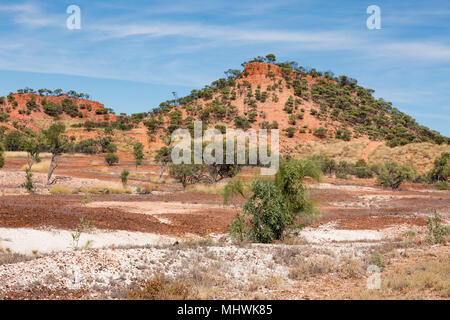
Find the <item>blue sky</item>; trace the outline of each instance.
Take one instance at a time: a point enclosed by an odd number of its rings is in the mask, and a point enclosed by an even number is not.
[[[259,55],[274,53],[280,61],[297,61],[300,65],[326,71],[331,69],[336,75],[345,74],[357,79],[360,85],[376,90],[375,95],[391,102],[401,110],[413,116],[422,124],[450,136],[450,1],[380,1],[270,0],[262,1],[146,0],[121,1],[111,0],[89,1],[24,1],[0,0],[0,96],[24,87],[73,90],[89,93],[95,99],[116,111],[129,113],[147,111],[170,97],[173,90],[182,96],[223,76],[223,72],[230,68],[240,68],[241,63]],[[69,30],[66,26],[66,8],[73,3],[81,8],[81,30]],[[381,30],[369,30],[366,26],[368,5],[378,5],[381,9]]]

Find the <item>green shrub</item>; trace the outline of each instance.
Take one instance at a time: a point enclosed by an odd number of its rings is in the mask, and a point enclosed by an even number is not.
[[[346,129],[338,129],[335,134],[336,139],[340,139],[346,141],[350,141],[351,139],[351,131],[350,131]]]
[[[427,219],[428,233],[428,241],[429,241],[435,244],[442,243],[446,242],[446,238],[450,233],[450,226],[447,226],[442,224],[442,217],[437,211],[433,217],[428,217]]]
[[[20,151],[22,143],[23,138],[23,134],[20,132],[16,130],[9,132],[5,137],[5,147],[7,151]]]
[[[285,132],[286,132],[287,137],[291,138],[295,136],[294,135],[297,129],[294,127],[289,127],[285,129],[282,130]]]
[[[236,127],[236,128],[247,129],[251,128],[251,124],[250,124],[249,120],[240,116],[238,116],[234,119],[234,123]]]
[[[342,179],[347,180],[352,178],[350,177],[345,173],[341,172],[337,172],[335,175],[336,178],[338,179]]]
[[[26,177],[26,181],[24,185],[25,188],[28,192],[33,193],[34,191],[34,184],[32,179],[33,173],[32,175],[31,169],[27,168],[26,170],[25,168]]]
[[[92,139],[88,139],[86,140],[82,140],[75,144],[74,148],[76,152],[88,154],[94,154],[98,152],[99,144],[100,143],[96,140]]]
[[[39,110],[39,106],[36,101],[34,97],[33,97],[27,101],[26,104],[27,110],[31,112],[32,111],[37,111]]]
[[[55,103],[51,102],[43,102],[43,107],[44,113],[45,113],[51,116],[55,117],[62,113],[62,111],[63,111],[61,106]]]
[[[440,181],[436,183],[435,183],[434,187],[436,188],[434,189],[441,190],[450,190],[450,183],[449,183],[446,181]]]
[[[281,163],[280,169],[275,177],[275,181],[259,179],[253,182],[251,189],[252,194],[249,200],[244,204],[242,214],[235,215],[229,230],[233,236],[242,240],[245,236],[256,242],[269,243],[275,240],[281,239],[285,230],[297,221],[306,222],[311,222],[316,218],[318,213],[311,202],[306,199],[306,189],[303,183],[304,178],[308,176],[318,180],[320,179],[320,170],[314,163],[310,161],[288,160]],[[238,191],[237,194],[242,193]]]
[[[0,112],[0,122],[8,122],[10,118],[10,115],[6,113],[2,112]]]
[[[109,153],[113,153],[117,152],[117,145],[113,143],[108,143],[106,147],[106,152]]]
[[[383,259],[379,251],[376,251],[376,252],[372,254],[368,261],[370,265],[374,265],[378,267],[382,270],[384,268],[384,264],[385,264]]]
[[[69,99],[64,99],[61,103],[62,109],[65,113],[72,117],[77,117],[78,115],[79,110],[78,109],[78,105],[74,103]]]
[[[429,177],[430,182],[437,182],[441,181],[446,182],[450,177],[450,153],[447,152],[443,152],[440,157],[434,161],[434,166],[430,171],[428,175]]]
[[[314,129],[314,135],[320,138],[321,139],[325,138],[327,136],[328,130],[325,128],[322,127]]]
[[[318,213],[314,208],[311,202],[306,199],[306,189],[303,182],[306,177],[309,177],[319,182],[321,178],[321,172],[319,167],[314,162],[306,160],[295,160],[283,160],[275,177],[276,184],[280,189],[287,204],[289,211],[292,216],[300,218],[303,222],[310,223],[317,217]]]
[[[371,169],[368,167],[355,167],[353,170],[354,175],[357,177],[362,179],[367,178],[371,178],[373,177],[373,173]]]
[[[258,180],[253,183],[252,188],[253,196],[243,205],[243,213],[250,216],[251,232],[251,236],[252,240],[262,243],[269,243],[277,239],[281,239],[284,230],[291,222],[291,217],[289,213],[285,202],[280,191],[273,181],[265,180]]]
[[[352,171],[353,175],[354,175],[359,178],[372,178],[373,176],[373,172],[370,167],[369,168],[365,160],[361,159],[354,164]]]
[[[414,169],[410,166],[406,164],[401,165],[395,162],[387,162],[380,167],[377,176],[377,182],[381,185],[385,187],[389,187],[396,191],[402,182],[407,181],[412,181],[416,177],[416,173]]]
[[[0,140],[0,167],[1,169],[4,165],[5,161],[4,153],[5,149],[3,144]]]
[[[192,164],[171,164],[170,168],[169,173],[172,176],[180,182],[184,188],[198,176],[199,172],[203,167],[202,165]]]
[[[121,173],[121,178],[122,184],[124,188],[127,186],[128,182],[128,177],[130,173],[127,169],[123,169]]]
[[[136,169],[137,167],[137,166],[142,164],[142,160],[144,159],[143,147],[144,148],[143,144],[139,142],[137,142],[133,147],[133,154],[135,159]]]
[[[105,157],[105,161],[108,166],[113,166],[113,165],[118,163],[119,162],[119,158],[116,154],[112,153],[107,153]]]

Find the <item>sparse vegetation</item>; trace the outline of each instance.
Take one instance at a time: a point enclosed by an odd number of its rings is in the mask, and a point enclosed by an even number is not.
[[[73,192],[69,189],[64,187],[54,187],[50,189],[50,194],[55,195],[71,195],[72,193]]]
[[[0,266],[3,265],[29,261],[37,258],[37,256],[32,256],[16,253],[14,253],[9,250],[5,250],[1,248],[0,249]]]
[[[0,168],[2,168],[4,166],[5,162],[5,158],[4,154],[5,150],[3,143],[0,140]]]
[[[450,226],[449,226],[442,224],[442,217],[439,213],[435,212],[435,215],[432,217],[428,217],[427,219],[428,233],[428,241],[429,241],[435,244],[444,243],[446,242],[446,238],[450,233]]]
[[[61,124],[52,124],[48,130],[43,131],[46,146],[51,153],[52,154],[50,162],[48,174],[47,179],[47,185],[51,184],[51,178],[55,169],[56,169],[57,165],[56,161],[58,156],[62,154],[67,149],[68,145],[67,137],[63,135],[65,131],[65,125]]]
[[[76,250],[82,249],[81,250],[87,249],[91,246],[91,241],[87,240],[85,244],[83,246],[79,247],[79,243],[81,235],[86,232],[90,233],[91,232],[92,232],[93,225],[91,221],[85,220],[85,218],[84,217],[80,217],[79,222],[77,226],[75,231],[71,234],[73,243],[72,244],[73,249]]]
[[[313,221],[317,216],[317,211],[310,201],[306,200],[306,189],[302,182],[307,176],[317,180],[320,179],[320,171],[312,162],[308,161],[289,160],[282,162],[279,172],[275,175],[275,181],[258,179],[253,182],[249,199],[243,206],[242,213],[235,218],[230,228],[231,234],[242,241],[244,232],[251,240],[258,242],[268,243],[282,238],[285,230],[296,222],[309,223]]]
[[[118,163],[119,161],[119,157],[114,153],[110,152],[105,155],[105,161],[108,166],[112,166]]]
[[[139,143],[134,144],[133,151],[134,158],[135,158],[136,168],[136,170],[138,166],[142,164],[142,160],[144,159],[143,147],[144,147],[142,143],[138,142]]]
[[[146,281],[140,286],[136,286],[128,291],[125,296],[126,299],[133,300],[180,300],[195,299],[195,295],[191,291],[191,287],[181,282],[172,281],[167,279],[163,274],[156,274],[153,278]]]
[[[431,182],[446,182],[449,180],[450,176],[450,153],[446,152],[445,152],[441,154],[441,156],[434,161],[434,166],[430,171],[428,174],[428,180]]]
[[[31,172],[31,169],[27,169],[29,168],[25,169],[26,176],[26,180],[24,186],[26,190],[30,193],[33,193],[34,191],[34,184],[32,179],[33,175]]]
[[[121,173],[121,179],[123,187],[126,188],[128,184],[128,177],[130,174],[130,173],[127,169],[123,169]]]
[[[416,177],[416,173],[414,169],[408,165],[405,164],[401,165],[395,162],[388,162],[378,168],[377,176],[377,180],[379,184],[385,187],[389,187],[393,190],[398,189],[402,182],[407,181],[412,181]]]

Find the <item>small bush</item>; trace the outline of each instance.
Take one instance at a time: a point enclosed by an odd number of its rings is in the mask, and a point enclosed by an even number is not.
[[[248,238],[256,242],[265,243],[269,243],[282,238],[286,229],[294,224],[298,221],[305,223],[311,222],[316,218],[318,213],[311,202],[306,199],[306,189],[303,182],[306,177],[310,177],[316,180],[320,180],[320,170],[310,161],[288,160],[281,163],[280,169],[275,177],[275,181],[260,179],[254,181],[251,188],[252,195],[243,206],[242,212],[235,216],[229,230],[233,237],[237,238],[241,241]],[[241,187],[237,185],[233,194],[240,195],[244,194]]]
[[[296,133],[296,128],[294,127],[289,127],[285,129],[282,130],[285,131],[287,136],[290,138],[294,137],[295,131]]]
[[[108,166],[113,166],[113,165],[118,163],[119,162],[119,158],[116,154],[112,153],[107,153],[105,157],[105,161]]]
[[[450,227],[442,224],[442,217],[439,213],[435,213],[434,217],[431,217],[427,218],[428,234],[428,240],[433,243],[435,244],[442,243],[446,242],[446,238],[450,233]]]
[[[320,127],[321,128],[314,129],[314,135],[320,138],[321,139],[326,138],[328,131],[326,128]]]
[[[442,181],[446,182],[450,177],[450,153],[446,152],[443,152],[440,157],[434,161],[434,166],[429,173],[429,178],[430,182],[437,182]]]
[[[34,191],[34,186],[32,178],[33,174],[32,174],[30,169],[27,168],[25,171],[26,175],[26,181],[24,185],[25,188],[28,192],[33,193]]]
[[[269,243],[276,239],[281,239],[284,229],[290,224],[291,219],[284,200],[279,189],[277,187],[273,181],[261,180],[256,180],[252,186],[253,196],[244,204],[243,209],[244,214],[251,216],[251,236],[254,241],[264,243]]]
[[[2,142],[0,142],[0,168],[2,168],[4,166],[5,160],[4,152],[5,150],[4,146]]]
[[[124,187],[125,188],[127,186],[128,182],[128,177],[130,173],[127,169],[123,169],[122,173],[121,174],[121,178],[122,184]]]
[[[9,151],[20,151],[23,139],[23,134],[16,130],[13,131],[9,132],[5,137],[4,141],[6,150]]]
[[[370,263],[368,264],[374,265],[378,267],[382,270],[384,267],[384,261],[379,251],[377,251],[371,255],[368,262]]]
[[[412,181],[416,177],[416,173],[414,169],[410,166],[405,164],[401,165],[395,162],[389,162],[381,166],[377,175],[377,180],[379,184],[385,187],[389,187],[396,191],[402,182],[407,181]]]
[[[351,139],[351,131],[350,131],[346,129],[338,129],[335,134],[336,139],[340,139],[346,141],[350,141]]]
[[[435,189],[440,190],[450,190],[450,183],[449,183],[446,181],[440,181],[438,182],[434,185]]]

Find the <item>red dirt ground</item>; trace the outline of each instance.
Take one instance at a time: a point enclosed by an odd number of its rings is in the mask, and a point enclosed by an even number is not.
[[[191,214],[171,212],[160,216],[170,220],[173,224],[162,223],[150,215],[128,212],[118,208],[90,208],[82,205],[82,195],[61,196],[47,195],[13,196],[0,197],[0,227],[55,228],[73,230],[82,216],[93,222],[96,228],[101,229],[138,231],[180,236],[189,233],[203,235],[209,232],[216,233],[225,233],[235,213],[230,207],[220,207],[222,200],[221,195],[191,192],[183,192],[179,184],[158,184],[160,191],[172,191],[167,193],[144,195],[91,195],[91,201],[159,201],[204,204],[206,209]],[[316,200],[322,217],[316,224],[321,224],[338,220],[339,228],[350,229],[379,229],[400,224],[425,225],[425,215],[432,214],[432,209],[446,215],[450,214],[450,192],[426,192],[430,187],[414,184],[405,184],[400,191],[378,189],[372,190],[345,189],[344,184],[352,184],[352,186],[375,187],[373,180],[341,181],[325,177],[325,182],[338,185],[327,189],[316,189],[311,185],[310,197]],[[60,158],[58,167],[55,174],[81,178],[94,178],[106,181],[120,181],[120,172],[124,166],[118,167],[91,166],[92,161],[102,161],[102,157],[82,157],[80,158]],[[7,160],[4,170],[18,169],[25,164],[25,159],[12,158]],[[143,166],[139,167],[139,171],[158,173],[161,168],[146,161]],[[130,185],[152,184],[146,174],[145,178],[130,178]],[[122,160],[130,170],[135,170],[130,155],[123,155]],[[386,197],[376,201],[367,200],[363,196]],[[252,170],[245,169],[244,176],[251,176]],[[108,168],[109,174],[102,172],[104,168]]]

